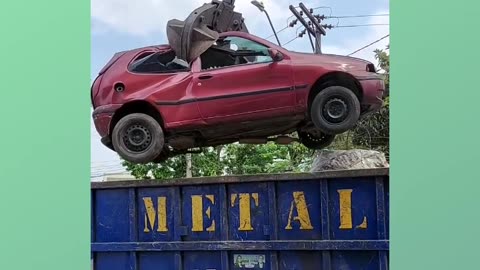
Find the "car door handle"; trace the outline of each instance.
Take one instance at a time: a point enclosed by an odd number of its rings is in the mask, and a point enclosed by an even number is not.
[[[203,76],[199,76],[200,81],[201,80],[205,80],[209,79],[213,77],[212,75],[201,75]]]

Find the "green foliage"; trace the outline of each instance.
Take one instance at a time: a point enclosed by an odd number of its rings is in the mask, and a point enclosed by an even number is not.
[[[389,65],[390,67],[389,59],[389,55],[386,50],[377,49],[373,52],[375,53],[375,58],[376,58],[378,62],[378,66],[384,71],[384,80],[386,85],[386,89],[388,93],[389,87],[389,81],[390,83],[389,76],[390,70]],[[387,46],[386,49],[389,49],[389,46]]]
[[[389,98],[388,95],[384,98],[384,104],[380,110],[370,115],[358,123],[355,129],[351,131],[352,135],[352,143],[357,146],[384,152],[388,160],[389,157]],[[377,49],[375,50],[376,58],[379,62],[379,66],[385,73],[385,82],[387,90],[389,89],[389,55],[386,51]]]
[[[185,176],[186,168],[186,160],[184,155],[169,159],[160,165],[152,163],[146,164],[134,164],[124,160],[122,164],[135,178],[140,179],[151,179],[150,173],[155,179],[179,178]]]
[[[218,176],[223,174],[224,166],[221,157],[223,146],[219,146],[214,148],[212,147],[203,149],[200,154],[192,154],[192,176]],[[184,174],[186,171],[186,166],[182,169]],[[185,164],[186,164],[186,160],[184,155],[181,156],[185,158]]]
[[[268,173],[277,173],[289,171],[296,172],[306,170],[311,162],[311,156],[314,153],[302,145],[294,143],[287,146],[277,145],[273,143],[269,143],[264,145],[249,145],[233,144],[226,146],[225,166],[227,174],[232,174],[236,175],[243,174]]]
[[[313,158],[313,152],[300,144],[296,143],[286,146],[269,143],[264,145],[232,144],[223,146],[206,148],[200,153],[196,154],[192,154],[192,177],[206,176],[235,175],[265,173],[277,173],[289,171],[295,172],[299,172],[308,170]],[[182,178],[186,176],[186,155],[180,155],[169,159],[165,162],[161,164],[133,164],[123,160],[123,165],[132,175],[138,179],[149,179],[151,174],[156,179]]]

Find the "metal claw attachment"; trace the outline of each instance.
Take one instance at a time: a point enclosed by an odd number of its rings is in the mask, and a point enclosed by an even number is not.
[[[237,31],[248,32],[241,13],[234,12],[234,0],[226,0],[224,1],[214,0],[210,3],[202,6],[196,9],[183,21],[175,19],[168,21],[167,26],[167,36],[169,44],[175,52],[178,58],[190,62],[199,56],[209,48],[218,38],[220,33],[230,31]]]

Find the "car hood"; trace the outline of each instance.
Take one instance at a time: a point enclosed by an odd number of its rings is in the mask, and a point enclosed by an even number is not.
[[[363,71],[368,70],[375,73],[375,68],[374,64],[368,61],[358,58],[347,56],[338,55],[332,54],[323,54],[301,53],[295,52],[294,54],[296,59],[301,62],[307,64],[313,64],[325,66],[336,69],[346,71]]]

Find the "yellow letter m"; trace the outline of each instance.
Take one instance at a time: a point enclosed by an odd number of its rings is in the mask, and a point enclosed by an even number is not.
[[[144,219],[144,232],[147,233],[151,230],[155,230],[156,221],[158,215],[158,222],[156,232],[166,232],[168,231],[166,219],[167,219],[166,214],[166,197],[158,197],[157,200],[158,207],[156,210],[151,197],[144,197],[143,200],[146,212]]]

